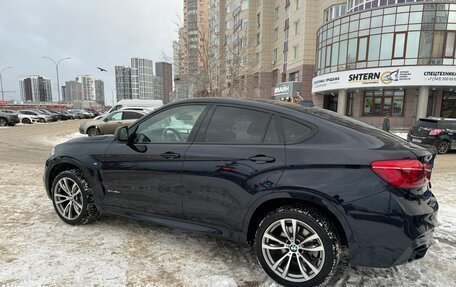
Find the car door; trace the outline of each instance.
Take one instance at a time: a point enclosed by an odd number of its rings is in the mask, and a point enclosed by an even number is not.
[[[104,154],[101,174],[106,190],[105,204],[117,206],[138,211],[142,213],[176,217],[181,215],[181,173],[184,156],[194,137],[201,120],[206,110],[206,105],[202,104],[176,105],[148,116],[129,128],[131,132],[131,139],[129,143],[114,141]]]
[[[183,209],[184,217],[189,220],[213,226],[217,226],[230,230],[240,231],[245,214],[254,201],[266,193],[272,192],[282,173],[285,162],[285,152],[284,145],[280,138],[275,116],[268,112],[244,107],[217,105],[211,112],[199,132],[195,142],[191,145],[186,154],[183,169],[182,183],[183,189]]]

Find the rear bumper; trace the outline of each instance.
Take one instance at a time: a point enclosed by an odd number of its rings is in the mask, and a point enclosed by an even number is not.
[[[418,144],[429,145],[431,145],[437,147],[439,142],[439,138],[435,136],[421,137],[414,136],[412,135],[408,135],[408,141],[411,142]]]
[[[376,267],[390,267],[403,264],[423,257],[433,241],[433,229],[438,225],[437,218],[438,204],[433,194],[429,191],[424,194],[423,198],[417,199],[408,199],[393,192],[384,191],[375,195],[349,203],[344,206],[348,221],[353,233],[354,241],[350,245],[350,263],[355,266]]]

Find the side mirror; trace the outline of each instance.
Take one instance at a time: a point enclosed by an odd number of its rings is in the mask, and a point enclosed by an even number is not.
[[[128,142],[129,138],[128,131],[128,126],[124,126],[117,128],[114,135],[115,140],[121,141],[124,142]]]

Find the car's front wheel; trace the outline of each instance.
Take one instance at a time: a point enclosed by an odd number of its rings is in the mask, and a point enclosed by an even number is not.
[[[25,124],[31,124],[31,120],[27,118],[23,118],[22,123]]]
[[[254,248],[260,263],[269,276],[277,282],[285,286],[317,286],[329,280],[333,275],[339,260],[340,240],[329,221],[314,210],[295,207],[282,207],[268,214],[261,223],[256,233]]]
[[[95,220],[99,214],[93,199],[92,190],[88,182],[79,170],[69,170],[61,172],[54,180],[52,187],[52,200],[54,208],[60,218],[66,223],[74,225],[80,225],[89,223]]]
[[[443,140],[439,142],[437,148],[439,154],[444,154],[448,152],[450,147],[450,146],[449,142],[448,142],[444,140]]]
[[[0,126],[7,126],[8,125],[8,121],[4,118],[0,118]]]

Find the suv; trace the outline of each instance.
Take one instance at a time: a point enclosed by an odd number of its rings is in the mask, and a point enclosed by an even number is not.
[[[349,264],[358,266],[387,267],[403,264],[423,257],[431,243],[439,205],[431,191],[430,181],[435,149],[428,150],[365,124],[329,111],[278,101],[258,101],[234,99],[199,98],[180,101],[163,107],[127,126],[118,128],[114,136],[76,138],[56,146],[46,163],[44,179],[46,191],[58,216],[67,224],[78,225],[93,222],[100,213],[113,214],[217,236],[252,245],[263,268],[278,283],[288,286],[315,286],[329,281],[338,266],[343,267],[347,248]]]
[[[0,126],[13,126],[20,122],[19,118],[17,114],[0,111]]]
[[[407,138],[409,142],[411,142],[419,144],[432,145],[436,147],[439,154],[443,154],[447,153],[451,149],[456,149],[456,118],[438,118],[431,117],[427,118],[421,118],[416,122],[414,126],[410,128]]]

